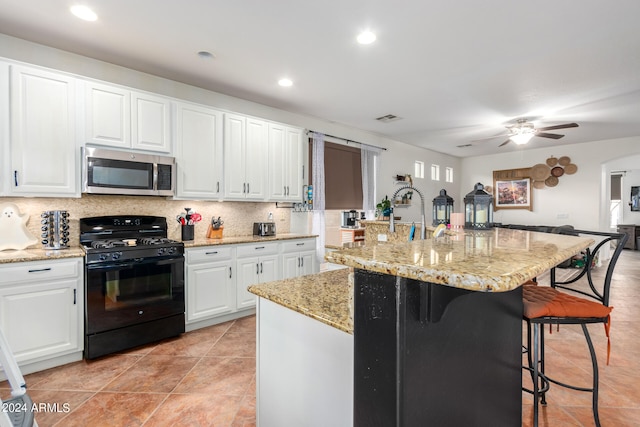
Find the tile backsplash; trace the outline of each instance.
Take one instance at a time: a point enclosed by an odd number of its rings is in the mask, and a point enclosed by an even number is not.
[[[203,220],[195,225],[195,234],[205,236],[212,216],[219,217],[224,221],[224,236],[229,237],[251,235],[254,222],[267,221],[269,213],[273,213],[273,218],[278,233],[289,233],[291,224],[291,209],[277,208],[275,203],[263,202],[248,202],[175,200],[161,197],[88,195],[84,195],[80,198],[16,198],[0,197],[0,203],[13,203],[17,205],[21,213],[30,215],[26,228],[40,241],[40,216],[43,211],[54,210],[67,210],[70,216],[70,245],[77,245],[79,241],[79,218],[108,215],[144,215],[163,216],[167,218],[169,238],[180,240],[180,226],[175,217],[189,207],[202,215]]]

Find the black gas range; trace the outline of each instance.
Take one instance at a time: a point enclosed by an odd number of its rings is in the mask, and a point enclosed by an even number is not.
[[[85,357],[90,359],[178,335],[185,331],[184,303],[184,244],[167,238],[167,223],[165,217],[124,215],[84,218],[80,220],[80,241],[85,251]]]

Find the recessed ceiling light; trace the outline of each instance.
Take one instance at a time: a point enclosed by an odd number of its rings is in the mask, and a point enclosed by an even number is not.
[[[212,53],[208,51],[200,51],[196,54],[202,59],[209,60],[211,59],[215,59],[215,55]]]
[[[369,44],[373,43],[376,39],[376,35],[372,32],[368,30],[364,31],[357,36],[357,39],[358,43],[363,44]]]
[[[283,87],[289,87],[293,85],[293,81],[287,78],[283,78],[278,81],[278,84]]]
[[[71,13],[72,13],[77,17],[83,20],[88,21],[96,21],[98,17],[97,18],[97,14],[88,7],[83,5],[75,5],[70,8]]]

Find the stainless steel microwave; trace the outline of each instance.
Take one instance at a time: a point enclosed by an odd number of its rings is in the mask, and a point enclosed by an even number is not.
[[[175,180],[175,158],[167,156],[162,156],[91,147],[84,147],[83,152],[83,180],[82,189],[83,193],[104,194],[174,196]]]

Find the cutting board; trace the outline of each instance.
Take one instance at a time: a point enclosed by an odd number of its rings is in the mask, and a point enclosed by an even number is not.
[[[12,203],[0,203],[0,250],[22,250],[37,243],[38,239],[29,233],[26,227],[29,217],[27,214],[21,214],[17,205]]]

